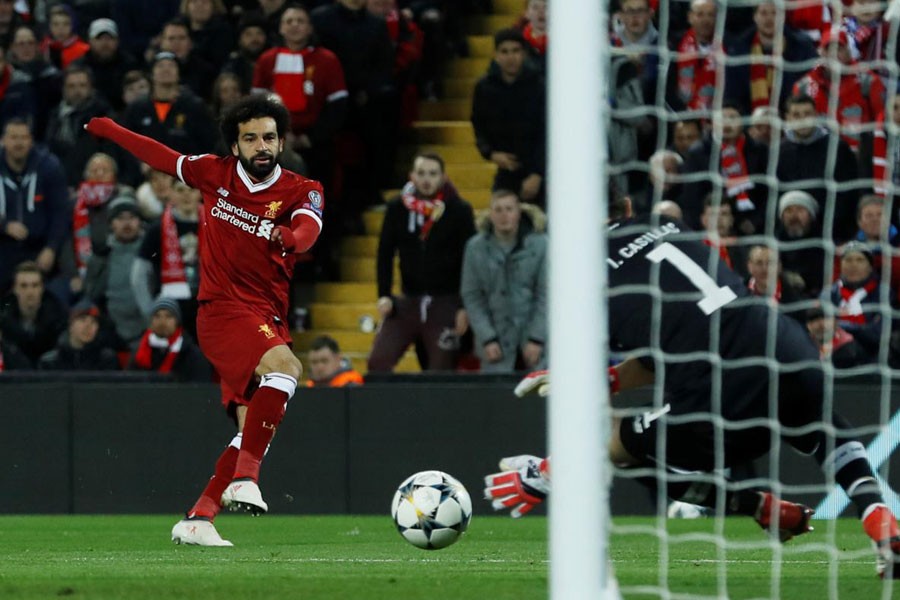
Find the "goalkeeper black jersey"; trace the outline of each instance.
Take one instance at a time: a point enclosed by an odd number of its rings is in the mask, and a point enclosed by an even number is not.
[[[722,398],[721,415],[737,418],[760,415],[766,412],[769,374],[781,363],[818,360],[818,352],[806,331],[791,319],[772,311],[750,294],[739,277],[726,266],[717,252],[679,222],[655,216],[613,222],[608,230],[609,322],[610,347],[613,352],[639,356],[648,367],[655,370],[675,413],[711,409],[712,397]]]

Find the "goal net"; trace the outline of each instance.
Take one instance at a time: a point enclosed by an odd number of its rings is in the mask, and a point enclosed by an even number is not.
[[[852,424],[851,432],[864,444],[888,506],[900,514],[900,500],[892,490],[900,481],[889,465],[900,438],[900,399],[891,388],[900,357],[900,336],[895,329],[900,283],[900,212],[894,198],[900,184],[900,101],[897,97],[900,8],[893,3],[864,0],[728,0],[611,0],[609,11],[610,56],[605,81],[609,178],[631,198],[635,214],[674,214],[691,229],[690,236],[714,250],[701,276],[713,276],[722,261],[739,274],[750,293],[735,302],[771,306],[763,364],[768,371],[769,414],[778,414],[779,374],[790,368],[776,360],[776,312],[798,321],[821,352],[811,366],[824,370],[824,416],[838,411]],[[696,420],[712,423],[716,432],[715,468],[703,475],[683,472],[662,463],[644,469],[616,469],[611,495],[612,523],[608,549],[623,597],[698,598],[745,597],[890,597],[893,583],[875,578],[875,554],[846,493],[814,460],[779,441],[779,435],[822,429],[833,455],[835,427],[830,418],[798,431],[768,419],[774,440],[763,457],[725,469],[725,435],[761,424],[725,418],[734,399],[721,394],[733,365],[719,355],[721,328],[714,315],[702,360],[709,362],[713,393],[709,410],[660,420],[656,447],[666,448],[668,423]],[[727,517],[726,492],[740,489],[760,489],[815,509],[814,530],[782,544],[746,517]],[[711,509],[669,502],[665,482],[695,479],[716,486],[717,500]],[[633,416],[667,405],[663,381],[648,393],[615,400],[617,415]],[[658,329],[647,353],[657,365],[679,359],[663,354]],[[658,491],[646,492],[635,480],[655,477]],[[646,511],[656,518],[632,520],[618,516]],[[645,316],[657,326],[662,311],[658,307]],[[551,220],[558,199],[551,188]],[[643,548],[642,556],[630,556],[629,548]]]

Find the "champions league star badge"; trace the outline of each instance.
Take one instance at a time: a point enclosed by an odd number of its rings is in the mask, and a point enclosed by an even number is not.
[[[308,198],[310,202],[315,209],[320,209],[322,204],[322,196],[318,191],[314,190],[308,193]]]

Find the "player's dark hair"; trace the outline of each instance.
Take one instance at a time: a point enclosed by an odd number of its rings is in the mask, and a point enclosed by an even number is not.
[[[527,47],[526,42],[520,30],[516,28],[512,27],[510,28],[502,29],[495,34],[494,39],[494,48],[497,49],[502,43],[511,41],[519,44],[523,49]]]
[[[413,163],[417,159],[421,158],[437,162],[439,165],[442,173],[446,172],[445,171],[445,163],[443,158],[439,154],[432,152],[419,152],[414,156]]]
[[[327,348],[335,354],[339,354],[340,352],[339,345],[335,339],[326,335],[317,336],[311,343],[310,348],[311,351],[316,351]]]
[[[278,101],[270,99],[267,95],[255,94],[241,100],[227,110],[221,120],[221,130],[225,144],[229,147],[238,142],[239,125],[253,119],[270,117],[275,121],[279,138],[285,138],[290,124],[290,116],[286,108]]]

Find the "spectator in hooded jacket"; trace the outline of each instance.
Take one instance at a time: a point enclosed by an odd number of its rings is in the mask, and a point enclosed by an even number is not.
[[[508,372],[543,368],[546,364],[547,326],[547,238],[542,232],[544,223],[543,212],[530,204],[526,210],[515,194],[507,190],[497,190],[492,194],[488,218],[484,219],[479,232],[467,242],[463,264],[461,290],[463,302],[475,339],[475,351],[481,359],[481,372]]]
[[[65,178],[59,161],[54,155],[35,145],[30,125],[22,119],[11,119],[3,128],[0,155],[0,291],[8,289],[15,266],[25,260],[34,260],[44,274],[51,274],[57,266],[57,258],[62,247],[70,238],[69,229],[71,214],[68,208],[68,194]]]

